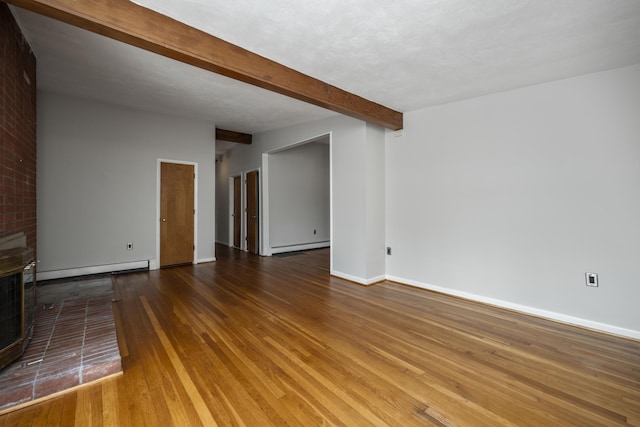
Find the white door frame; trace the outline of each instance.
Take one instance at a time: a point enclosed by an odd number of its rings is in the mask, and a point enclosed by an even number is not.
[[[243,249],[243,222],[244,202],[245,198],[244,196],[245,186],[243,185],[244,179],[242,173],[234,175],[228,177],[228,201],[229,209],[228,207],[229,229],[228,236],[229,242],[228,247],[234,247],[234,237],[233,221],[234,207],[234,178],[239,177],[241,182],[240,187],[240,213],[241,217],[240,226],[240,247],[237,249]]]
[[[268,173],[269,169],[268,167],[269,153],[262,153],[262,174],[259,175],[260,181],[260,193],[261,197],[260,204],[260,232],[261,236],[260,247],[260,254],[266,256],[272,256],[269,231],[269,196]]]
[[[194,218],[194,241],[193,264],[197,264],[198,262],[197,252],[198,244],[198,203],[198,163],[194,162],[157,158],[156,190],[156,257],[155,262],[150,262],[149,269],[154,270],[159,268],[160,258],[160,223],[161,219],[160,210],[161,172],[161,163],[168,163],[190,165],[194,165],[194,172],[195,176],[194,181],[194,207],[195,211]]]

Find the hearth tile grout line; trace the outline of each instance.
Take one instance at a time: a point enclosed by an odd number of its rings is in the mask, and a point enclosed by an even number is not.
[[[32,400],[36,399],[35,398],[35,394],[36,386],[39,374],[46,357],[46,354],[51,343],[51,341],[55,331],[57,323],[60,317],[65,301],[63,300],[60,305],[59,309],[57,313],[46,345],[44,350],[42,354],[42,360],[40,363],[36,372],[32,386]]]
[[[83,384],[83,369],[84,359],[85,343],[87,331],[87,326],[89,306],[91,299],[87,299],[85,307],[84,324],[82,342],[80,353],[80,365],[78,374],[79,376],[79,384]]]

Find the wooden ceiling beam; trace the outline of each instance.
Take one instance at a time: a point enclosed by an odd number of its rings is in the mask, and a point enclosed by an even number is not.
[[[390,129],[397,130],[403,128],[403,114],[299,72],[192,27],[127,0],[95,0],[89,1],[67,0],[2,0],[11,4],[164,56],[191,65],[281,94]]]
[[[215,139],[217,140],[237,143],[246,144],[252,144],[252,135],[250,134],[233,131],[224,129],[216,128],[216,135]]]

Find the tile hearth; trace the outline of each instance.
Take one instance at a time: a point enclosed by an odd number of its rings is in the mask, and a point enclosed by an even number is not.
[[[0,411],[37,399],[120,372],[122,369],[112,308],[113,291],[110,277],[99,277],[38,285],[35,325],[33,336],[22,358],[0,371]]]

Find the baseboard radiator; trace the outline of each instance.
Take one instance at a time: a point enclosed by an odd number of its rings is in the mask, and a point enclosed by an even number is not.
[[[137,271],[146,271],[150,270],[150,261],[146,260],[140,261],[94,266],[46,271],[37,271],[37,281],[49,280],[72,277],[109,273],[114,274],[125,273]]]

